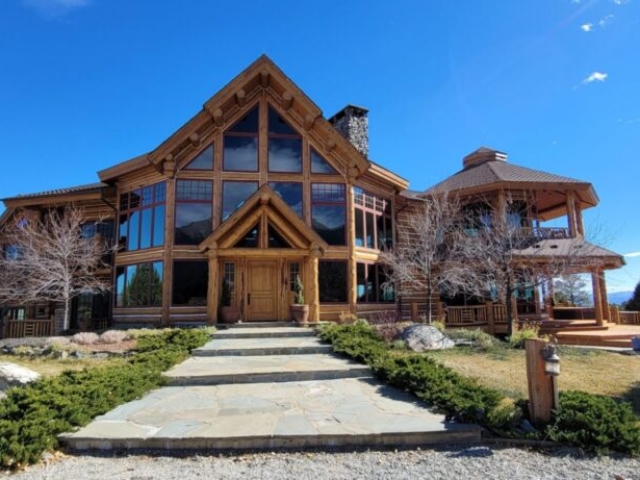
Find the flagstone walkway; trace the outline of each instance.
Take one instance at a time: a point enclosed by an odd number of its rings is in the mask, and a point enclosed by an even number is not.
[[[155,390],[141,399],[119,406],[76,432],[62,435],[60,440],[72,449],[198,449],[221,450],[327,447],[426,445],[440,443],[471,443],[481,441],[480,427],[446,422],[444,416],[432,413],[412,396],[377,382],[367,367],[335,355],[317,339],[312,329],[268,326],[264,328],[235,328],[215,333],[209,343],[193,352],[193,356],[165,373],[169,386]]]

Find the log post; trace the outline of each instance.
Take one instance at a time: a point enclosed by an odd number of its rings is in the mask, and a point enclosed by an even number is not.
[[[220,279],[218,264],[219,266],[217,252],[209,250],[208,267],[208,282],[207,305],[207,319],[209,324],[213,324],[217,323],[218,300],[219,284],[219,277]]]
[[[412,322],[416,322],[418,319],[418,306],[417,302],[413,301],[411,303],[411,320]]]
[[[495,324],[494,315],[493,302],[487,302],[485,306],[486,312],[487,325],[488,333],[491,335],[495,335]]]
[[[529,403],[529,409],[532,420],[534,424],[545,424],[550,422],[551,418],[551,411],[554,407],[557,389],[554,392],[554,378],[547,375],[545,371],[545,360],[542,352],[547,343],[542,340],[535,339],[525,341],[527,379],[528,383]]]
[[[312,249],[309,259],[310,264],[308,280],[309,285],[308,298],[310,308],[309,309],[309,321],[315,323],[320,321],[319,283],[319,259],[322,254],[320,249]]]
[[[593,296],[595,315],[596,322],[598,326],[603,326],[604,322],[602,304],[601,288],[601,283],[599,277],[600,273],[597,269],[591,272]]]

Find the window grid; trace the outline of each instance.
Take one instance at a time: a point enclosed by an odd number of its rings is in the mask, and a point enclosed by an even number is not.
[[[299,262],[290,262],[289,265],[289,281],[290,291],[294,292],[295,290],[295,282],[297,275],[301,275],[300,264]]]
[[[374,249],[380,249],[392,247],[392,226],[390,202],[388,199],[369,193],[358,187],[354,187],[354,197],[356,225],[356,246]]]
[[[223,279],[228,283],[231,295],[235,293],[235,277],[236,279],[235,263],[231,262],[225,262],[224,267]]]
[[[166,184],[162,182],[129,192],[120,195],[119,226],[119,245],[121,249],[132,251],[160,246],[164,244],[164,228],[156,228],[157,219],[164,226],[164,207],[166,196]],[[144,226],[147,226],[149,238],[143,239]],[[145,220],[149,225],[145,225],[141,219]],[[98,233],[100,233],[98,225]]]
[[[323,203],[337,203],[341,204],[345,202],[345,184],[329,183],[312,183],[312,202]]]
[[[176,200],[181,202],[188,201],[199,202],[197,203],[211,201],[213,196],[213,189],[212,182],[208,180],[178,180],[176,189]]]

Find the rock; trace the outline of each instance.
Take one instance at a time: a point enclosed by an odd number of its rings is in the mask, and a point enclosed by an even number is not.
[[[435,327],[427,325],[413,325],[403,330],[400,337],[408,348],[419,353],[426,350],[441,350],[454,347],[455,343]]]
[[[0,391],[4,391],[16,386],[23,386],[40,379],[40,374],[19,365],[8,363],[0,363]]]

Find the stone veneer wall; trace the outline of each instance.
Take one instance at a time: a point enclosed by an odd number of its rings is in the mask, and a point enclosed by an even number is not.
[[[368,157],[369,148],[368,127],[368,118],[366,110],[349,106],[339,113],[330,119],[334,126],[364,157]]]

